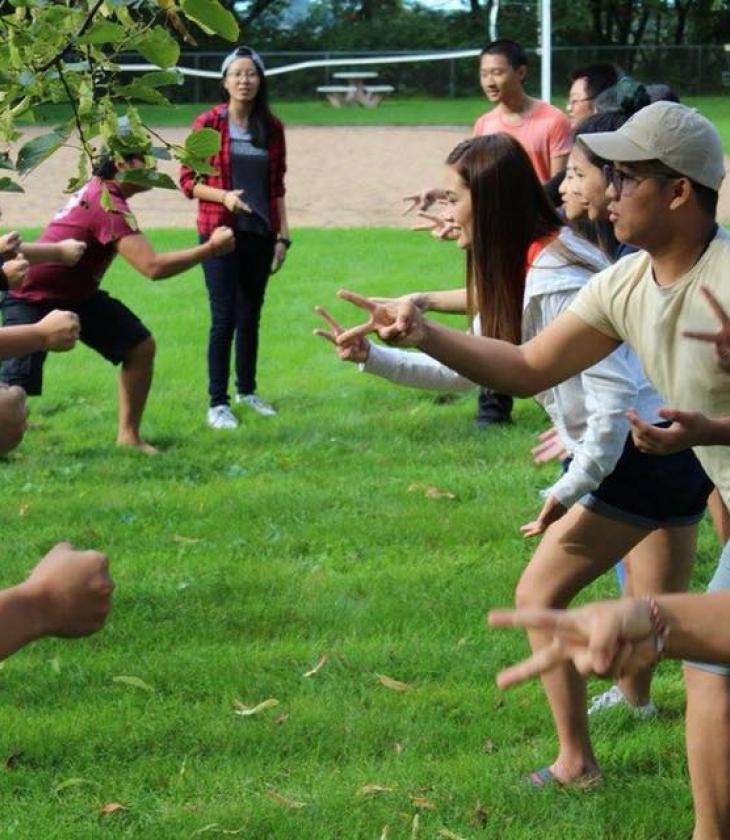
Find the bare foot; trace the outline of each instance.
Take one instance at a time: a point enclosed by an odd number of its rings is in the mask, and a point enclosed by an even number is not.
[[[135,448],[144,454],[150,456],[159,454],[159,450],[157,448],[137,437],[117,437],[117,445]]]

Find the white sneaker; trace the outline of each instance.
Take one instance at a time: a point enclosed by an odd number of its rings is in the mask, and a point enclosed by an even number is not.
[[[230,430],[238,428],[239,424],[228,405],[223,404],[209,408],[207,412],[207,425],[213,429],[219,429]]]
[[[633,706],[630,704],[618,685],[614,685],[604,693],[595,696],[591,698],[588,710],[588,715],[592,715],[621,705],[627,706],[637,718],[645,719],[653,717],[657,714],[657,709],[654,703],[650,701],[649,703],[639,706]]]
[[[271,405],[267,403],[255,394],[240,394],[236,394],[235,400],[237,404],[243,404],[247,405],[262,416],[276,416],[277,412]]]

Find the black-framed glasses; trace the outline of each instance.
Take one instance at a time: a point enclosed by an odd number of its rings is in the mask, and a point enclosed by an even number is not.
[[[679,177],[660,172],[649,173],[642,175],[635,175],[618,169],[612,165],[608,164],[603,166],[603,173],[607,183],[612,187],[616,194],[617,199],[621,198],[623,193],[629,196],[633,194],[638,186],[644,181],[654,177],[668,178]],[[626,185],[630,185],[628,189]]]

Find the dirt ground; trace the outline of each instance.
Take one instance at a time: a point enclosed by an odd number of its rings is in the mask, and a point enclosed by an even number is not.
[[[464,127],[292,127],[287,130],[288,157],[287,206],[291,226],[353,227],[366,226],[405,227],[410,221],[401,217],[403,195],[440,182],[443,161],[448,153],[466,134]],[[67,199],[62,190],[75,167],[76,151],[64,148],[22,182],[25,194],[0,194],[0,204],[3,211],[2,228],[6,230],[22,226],[43,226]],[[188,227],[193,231],[195,223],[195,203],[172,191],[157,190],[135,197],[131,204],[142,228],[165,227]],[[730,223],[730,175],[721,193],[719,218]],[[161,132],[170,142],[181,142],[188,129],[168,129]],[[176,166],[163,162],[160,168],[176,178]]]

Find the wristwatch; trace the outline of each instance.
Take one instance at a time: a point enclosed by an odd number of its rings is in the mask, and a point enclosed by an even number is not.
[[[280,243],[284,245],[288,249],[290,248],[292,243],[290,239],[286,237],[279,235],[276,240],[277,244]]]

